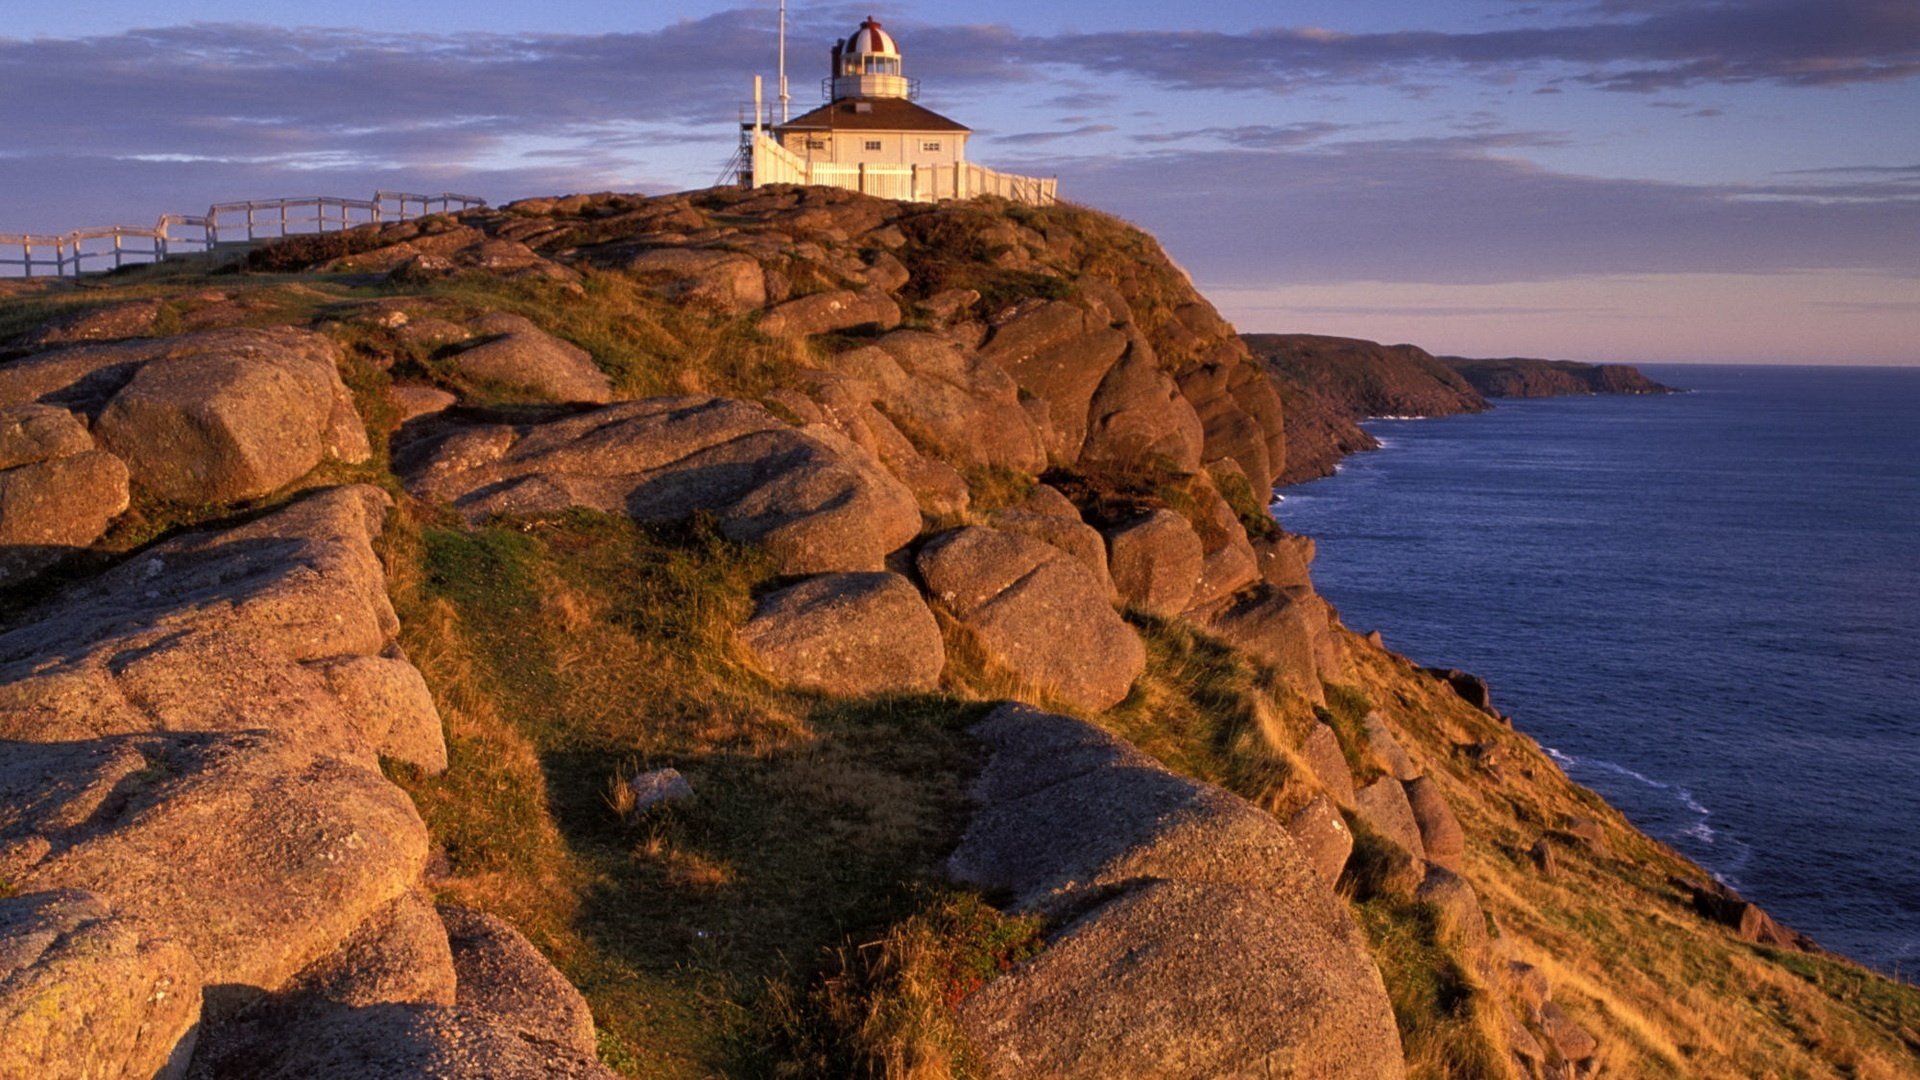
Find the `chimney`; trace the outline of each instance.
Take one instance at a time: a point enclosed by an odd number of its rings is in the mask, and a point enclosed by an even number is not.
[[[832,76],[837,78],[843,74],[842,63],[843,43],[836,39],[832,49]]]

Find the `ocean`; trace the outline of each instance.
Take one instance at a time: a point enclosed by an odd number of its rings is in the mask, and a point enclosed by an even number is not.
[[[1462,667],[1490,680],[1496,704],[1550,751],[1572,778],[1598,791],[1637,823],[1825,947],[1910,978],[1920,969],[1920,455],[1920,369],[1642,366],[1651,377],[1692,392],[1662,397],[1589,397],[1510,401],[1480,416],[1370,422],[1384,449],[1347,459],[1336,476],[1285,489],[1275,511],[1284,527],[1317,538],[1316,584],[1352,629],[1379,629],[1390,647],[1423,663]]]

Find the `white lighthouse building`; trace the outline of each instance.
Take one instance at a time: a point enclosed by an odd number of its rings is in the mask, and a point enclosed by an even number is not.
[[[757,99],[753,122],[745,127],[747,166],[742,172],[742,182],[755,187],[781,183],[826,185],[857,190],[880,197],[916,201],[996,195],[1028,203],[1049,204],[1055,200],[1055,180],[1004,174],[967,161],[966,150],[970,129],[919,104],[919,82],[906,76],[900,46],[879,22],[869,16],[852,35],[832,46],[830,74],[821,84],[825,105],[789,120],[768,124]]]

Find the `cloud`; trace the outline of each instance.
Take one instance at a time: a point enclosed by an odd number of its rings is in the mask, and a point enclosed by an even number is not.
[[[1903,0],[1653,0],[1576,9],[1573,22],[1477,32],[1403,31],[1352,34],[1307,27],[1273,27],[1240,33],[1141,31],[1022,36],[998,27],[933,27],[939,56],[966,58],[944,72],[962,77],[1005,78],[1038,64],[1077,68],[1083,72],[1134,77],[1166,88],[1298,91],[1339,83],[1417,87],[1416,77],[1451,69],[1509,81],[1520,66],[1557,70],[1573,80],[1613,91],[1653,92],[1703,84],[1773,83],[1797,86],[1829,86],[1908,79],[1920,74],[1920,5]]]
[[[1118,129],[1112,124],[1086,124],[1072,129],[1028,132],[992,136],[993,140],[1001,144],[1024,145],[1039,145],[1077,137],[1109,133]]]
[[[1282,149],[1180,148],[1126,157],[1057,159],[1051,163],[1073,182],[1074,196],[1137,221],[1153,221],[1198,276],[1216,284],[1382,281],[1484,284],[1562,279],[1600,274],[1699,273],[1760,274],[1842,268],[1920,278],[1920,258],[1910,240],[1920,233],[1920,203],[1906,188],[1839,184],[1703,185],[1591,177],[1552,171],[1500,153],[1526,133],[1490,133],[1442,138],[1345,141]]]

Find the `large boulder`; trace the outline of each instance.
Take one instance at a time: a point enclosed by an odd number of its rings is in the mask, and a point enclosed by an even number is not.
[[[175,1080],[183,1074],[194,1050],[201,1011],[201,983],[198,965],[182,943],[155,935],[151,926],[116,916],[98,897],[81,891],[52,891],[0,899],[0,1069],[0,1076],[20,1078],[70,1076],[117,1080]]]
[[[1020,307],[1000,320],[980,352],[1001,367],[1043,407],[1053,441],[1048,449],[1055,458],[1068,465],[1076,461],[1087,437],[1091,401],[1105,377],[1128,349],[1129,336],[1105,318],[1067,301],[1048,301]]]
[[[790,574],[879,570],[886,555],[913,539],[921,525],[914,493],[851,442],[793,429],[759,406],[712,397],[677,397],[628,402],[542,421],[506,422],[439,420],[399,454],[398,466],[415,496],[447,501],[472,521],[500,514],[543,514],[581,507],[626,514],[639,521],[669,521],[708,511],[729,538],[766,547]]]
[[[1003,467],[1026,475],[1040,472],[1047,462],[1045,439],[1021,403],[1019,385],[998,365],[945,339],[919,331],[899,330],[880,339],[876,346],[833,358],[836,369],[859,373],[873,387],[876,400],[942,458],[962,468],[975,465]]]
[[[1353,849],[1353,837],[1338,809],[1326,795],[1317,795],[1288,818],[1286,829],[1329,886],[1337,882]]]
[[[1124,602],[1161,617],[1172,617],[1187,609],[1204,567],[1204,549],[1198,534],[1184,518],[1171,510],[1157,509],[1140,518],[1107,530],[1108,565],[1115,589]]]
[[[733,252],[675,247],[645,249],[622,260],[625,270],[644,281],[651,283],[661,295],[674,300],[708,306],[724,314],[738,314],[763,307],[768,300],[763,269],[758,260],[749,255]]]
[[[1353,808],[1355,788],[1351,769],[1343,751],[1337,734],[1328,724],[1316,722],[1301,745],[1301,755],[1322,787],[1341,808]]]
[[[424,826],[406,795],[370,767],[306,750],[287,739],[260,731],[237,734],[124,736],[79,743],[11,743],[0,758],[0,848],[42,852],[9,876],[22,892],[76,890],[94,894],[116,914],[138,920],[182,945],[196,961],[205,985],[222,987],[222,998],[208,1000],[209,1012],[226,1010],[287,984],[305,965],[330,952],[373,912],[409,889],[425,865],[428,842]]]
[[[1286,1061],[1297,1075],[1385,1080],[1403,1075],[1399,1043],[1384,986],[1347,911],[1276,820],[1230,793],[1171,774],[1116,739],[1077,721],[1008,705],[973,730],[993,752],[974,789],[980,808],[948,864],[962,883],[1010,896],[1013,909],[1060,919],[1044,951],[960,1002],[958,1020],[989,1077],[1171,1077],[1260,1076],[1269,1062]]]
[[[1357,817],[1374,832],[1397,845],[1417,860],[1425,861],[1426,855],[1420,829],[1402,783],[1388,775],[1355,792]]]
[[[944,664],[944,649],[938,625],[916,588],[902,576],[890,572],[820,575],[765,596],[740,634],[747,647],[777,679],[798,687],[849,696],[934,690]]]
[[[1188,612],[1189,617],[1238,647],[1276,667],[1291,687],[1315,703],[1323,701],[1320,659],[1329,632],[1326,604],[1308,588],[1280,589],[1261,583],[1216,603],[1210,610]]]
[[[916,563],[930,594],[972,633],[990,661],[1019,678],[1034,696],[1055,698],[1075,708],[1098,712],[1121,702],[1145,666],[1145,647],[1131,628],[1113,611],[1104,586],[1085,565],[1047,542],[983,527],[967,527],[937,536],[919,552]]]
[[[71,456],[94,449],[94,443],[85,426],[68,410],[54,406],[26,403],[0,406],[0,470],[9,470],[24,465]]]
[[[1040,540],[1062,550],[1082,563],[1110,595],[1114,591],[1108,565],[1106,541],[1099,532],[1083,522],[1076,513],[1066,516],[1015,506],[992,511],[987,515],[988,523],[995,529]]]
[[[50,742],[159,731],[222,732],[268,729],[304,748],[373,765],[382,753],[433,766],[444,760],[439,721],[424,683],[393,652],[398,623],[386,594],[384,572],[372,545],[385,516],[387,497],[376,489],[358,486],[321,492],[237,528],[182,535],[154,546],[107,573],[68,588],[18,619],[0,638],[0,738]]]
[[[119,457],[94,449],[93,440],[79,420],[65,409],[35,403],[0,407],[0,584],[32,576],[98,539],[129,502],[129,472]]]
[[[1447,801],[1431,777],[1422,776],[1405,782],[1407,798],[1417,824],[1427,859],[1435,865],[1457,873],[1463,870],[1465,846],[1465,834]]]
[[[40,402],[68,406],[93,416],[93,435],[99,445],[125,461],[134,484],[162,498],[191,503],[231,502],[267,494],[301,477],[328,458],[357,463],[371,454],[366,432],[338,372],[339,349],[323,335],[292,329],[227,329],[157,340],[59,350],[0,365],[0,405]]]
[[[779,304],[760,317],[759,326],[762,332],[778,336],[803,337],[870,326],[889,331],[898,326],[902,318],[900,307],[885,291],[874,288],[860,291],[836,290],[808,295]]]
[[[474,328],[488,339],[445,359],[444,364],[464,380],[510,392],[528,394],[547,401],[603,404],[613,399],[611,382],[586,351],[542,331],[528,319],[505,313],[492,313],[475,322]]]
[[[1159,368],[1151,350],[1142,339],[1135,339],[1123,357],[1104,375],[1089,403],[1086,436],[1078,460],[1089,467],[1125,468],[1159,463],[1186,474],[1199,470],[1205,435],[1198,416],[1171,378]]]

